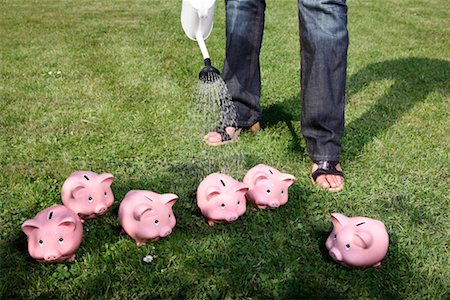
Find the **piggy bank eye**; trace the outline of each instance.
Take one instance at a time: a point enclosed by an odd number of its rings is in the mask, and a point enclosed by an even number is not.
[[[334,234],[333,239],[335,242],[337,240],[337,236],[338,235]]]
[[[222,210],[223,209],[225,208],[225,204],[223,202],[221,205]]]
[[[281,195],[284,195],[284,190],[282,190],[281,193]]]
[[[171,218],[171,214],[170,213],[168,217]]]
[[[64,240],[62,237],[58,240],[59,244],[63,244]]]
[[[238,201],[237,203],[238,207],[240,205],[240,201]]]
[[[107,196],[107,192],[104,192],[104,196],[106,199]]]
[[[159,220],[155,220],[154,222],[156,226],[159,226]]]
[[[39,242],[38,242],[40,246],[43,246],[44,243],[43,240],[39,240]]]
[[[345,246],[345,250],[348,251],[350,250],[350,244],[346,244]]]
[[[89,203],[92,203],[93,202],[93,198],[91,197],[89,197],[88,200]]]
[[[266,192],[267,194],[271,194],[269,193],[271,192],[269,188]]]

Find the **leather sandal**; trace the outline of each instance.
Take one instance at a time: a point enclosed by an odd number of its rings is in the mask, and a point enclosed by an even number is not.
[[[217,127],[211,132],[217,132],[220,136],[220,141],[214,142],[209,141],[206,137],[206,135],[204,139],[207,144],[211,146],[217,146],[226,144],[231,142],[235,142],[237,139],[239,135],[242,130],[249,130],[254,133],[257,133],[260,129],[260,124],[261,123],[257,122],[251,126],[247,128],[239,127],[233,127],[235,128],[235,132],[234,132],[231,137],[226,130],[226,127]],[[231,127],[233,126],[229,126],[227,127]]]
[[[311,179],[313,183],[313,184],[318,185],[316,180],[319,176],[324,175],[332,175],[339,176],[344,178],[344,175],[342,171],[337,170],[336,165],[339,164],[339,161],[313,161],[318,167],[311,175]],[[331,187],[326,189],[331,192],[337,192],[342,190],[344,185],[343,183],[342,185],[334,188]]]

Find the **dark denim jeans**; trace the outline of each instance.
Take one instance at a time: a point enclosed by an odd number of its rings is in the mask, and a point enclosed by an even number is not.
[[[301,49],[301,97],[302,101],[301,122],[301,127],[307,146],[307,150],[312,160],[323,160],[338,161],[341,149],[341,139],[344,128],[344,105],[347,63],[348,34],[347,29],[347,11],[346,0],[298,0],[298,7],[300,43]],[[262,110],[260,105],[261,87],[259,57],[263,33],[264,23],[265,0],[225,0],[226,6],[226,55],[223,71],[223,77],[231,94],[237,110],[237,125],[241,127],[248,127],[262,119]]]

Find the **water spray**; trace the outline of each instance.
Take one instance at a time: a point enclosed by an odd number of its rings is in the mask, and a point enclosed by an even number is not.
[[[218,147],[212,147],[204,141],[204,136],[210,132],[223,132],[226,127],[237,127],[236,116],[236,109],[226,85],[219,72],[212,64],[205,42],[212,30],[215,5],[215,0],[182,0],[181,23],[185,34],[192,40],[197,42],[203,57],[204,66],[199,73],[197,91],[190,113],[189,132],[192,136],[189,147],[186,147],[188,159],[194,166],[195,172],[192,176],[201,179],[213,172],[218,172],[230,174],[240,174],[245,163],[245,158],[234,142]]]

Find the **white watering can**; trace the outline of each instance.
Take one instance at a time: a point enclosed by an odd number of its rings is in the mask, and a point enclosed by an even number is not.
[[[210,34],[212,30],[215,4],[215,0],[183,0],[182,2],[181,21],[184,32],[189,38],[197,42],[202,53],[205,65],[199,75],[200,79],[206,79],[207,75],[211,75],[213,73],[220,75],[219,71],[213,67],[211,65],[209,54],[204,41]]]

